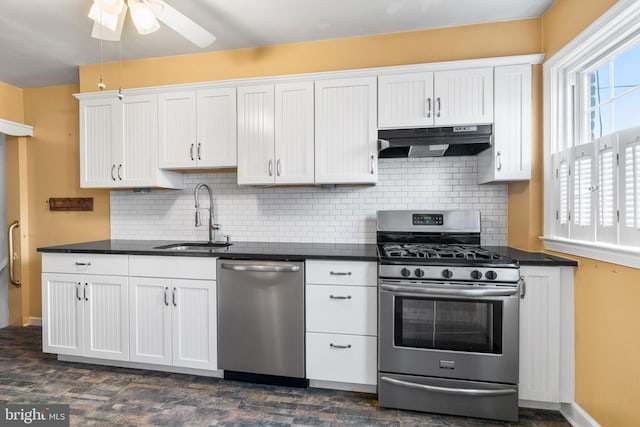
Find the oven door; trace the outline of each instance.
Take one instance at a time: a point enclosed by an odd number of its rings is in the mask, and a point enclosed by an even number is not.
[[[467,284],[443,283],[407,283],[391,280],[380,280],[379,368],[380,372],[518,384],[518,353],[519,303],[518,286],[471,286]]]

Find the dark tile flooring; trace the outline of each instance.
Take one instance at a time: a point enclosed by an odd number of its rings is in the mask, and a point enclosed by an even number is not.
[[[72,426],[139,426],[144,425],[199,426],[217,425],[226,426],[250,425],[279,426],[506,426],[513,424],[467,418],[378,408],[375,395],[370,394],[314,389],[299,389],[242,383],[202,377],[140,370],[104,367],[58,361],[55,356],[41,352],[41,329],[37,327],[0,329],[0,403],[56,404],[70,404]],[[568,422],[557,412],[521,409],[518,426],[569,426]]]

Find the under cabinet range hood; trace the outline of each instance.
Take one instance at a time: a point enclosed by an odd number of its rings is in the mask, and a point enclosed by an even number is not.
[[[474,125],[468,126],[399,129],[386,129],[378,131],[378,144],[379,158],[456,156],[474,155],[490,147],[492,143],[492,125]]]

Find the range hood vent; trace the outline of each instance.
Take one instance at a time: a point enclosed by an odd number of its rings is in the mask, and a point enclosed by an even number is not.
[[[402,158],[474,155],[490,147],[492,142],[492,125],[475,125],[473,126],[439,127],[435,128],[387,129],[378,131],[379,158]]]

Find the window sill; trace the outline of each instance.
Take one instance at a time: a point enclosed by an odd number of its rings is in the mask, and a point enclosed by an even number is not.
[[[640,248],[601,243],[571,240],[555,237],[542,237],[545,249],[601,261],[634,268],[640,268]]]

